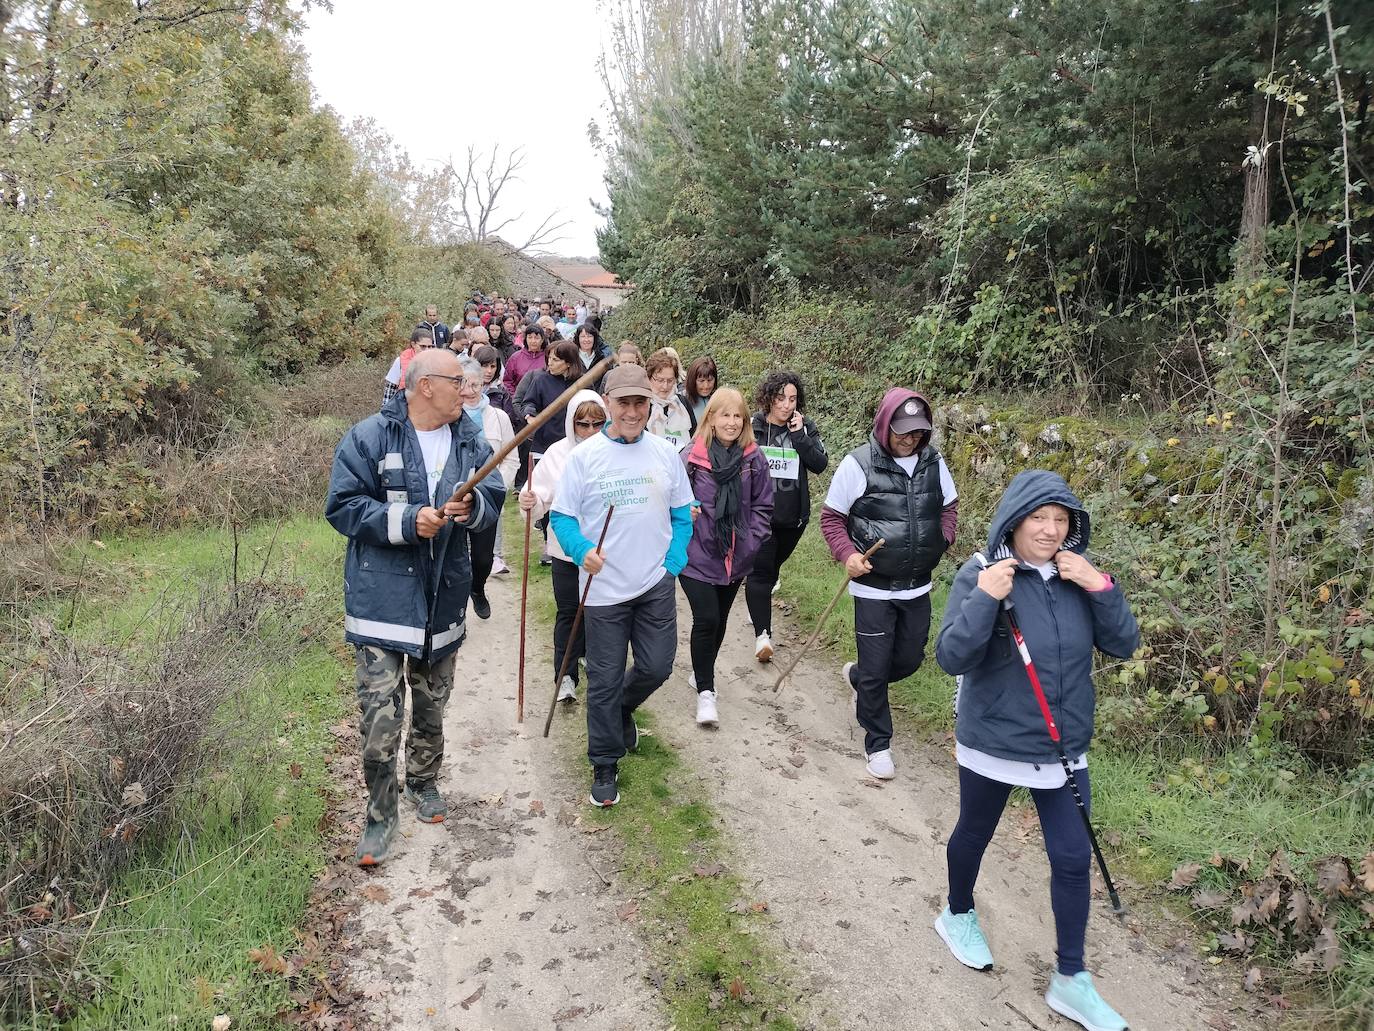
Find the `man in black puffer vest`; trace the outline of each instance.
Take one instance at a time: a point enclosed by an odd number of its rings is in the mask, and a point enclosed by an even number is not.
[[[878,407],[870,440],[847,455],[835,472],[822,512],[821,529],[834,558],[844,564],[850,577],[849,592],[854,599],[858,662],[845,664],[843,676],[855,695],[856,718],[865,731],[866,770],[878,779],[895,777],[890,745],[893,730],[888,695],[889,685],[913,674],[923,661],[930,625],[931,573],[955,538],[957,523],[957,491],[939,450],[931,446],[932,412],[929,403],[915,391],[891,387]],[[881,538],[886,543],[867,561],[862,554]]]

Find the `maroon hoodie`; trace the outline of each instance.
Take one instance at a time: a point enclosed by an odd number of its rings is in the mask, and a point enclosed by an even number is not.
[[[875,413],[873,428],[873,437],[881,448],[889,454],[888,437],[891,423],[898,409],[910,399],[916,399],[923,407],[928,421],[933,424],[933,409],[925,398],[914,390],[893,386],[886,391]],[[836,561],[844,564],[850,555],[860,553],[849,536],[847,515],[823,505],[821,519],[822,533]],[[942,508],[940,523],[942,534],[948,544],[952,545],[956,536],[958,499]],[[914,454],[918,454],[930,444],[931,433],[927,431],[920,436]],[[860,446],[865,449],[870,445],[866,443]]]

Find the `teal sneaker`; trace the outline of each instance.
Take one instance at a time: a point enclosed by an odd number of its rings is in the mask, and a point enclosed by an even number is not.
[[[975,912],[971,910],[967,913],[954,915],[947,905],[934,923],[935,929],[957,960],[963,964],[977,970],[990,970],[993,966],[993,958]]]
[[[387,858],[391,841],[398,821],[394,813],[388,820],[368,822],[362,834],[355,853],[355,861],[359,866],[370,867],[379,865]]]
[[[432,780],[413,787],[407,783],[403,796],[417,808],[417,818],[422,822],[434,824],[443,822],[448,814],[448,806]]]
[[[1098,993],[1088,972],[1082,971],[1070,978],[1057,973],[1052,976],[1045,1000],[1052,1010],[1080,1024],[1089,1031],[1127,1031],[1128,1024]]]

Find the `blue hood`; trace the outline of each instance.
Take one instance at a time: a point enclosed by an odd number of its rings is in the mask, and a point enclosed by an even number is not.
[[[1070,527],[1063,549],[1079,554],[1086,552],[1090,537],[1090,518],[1082,503],[1059,474],[1046,470],[1034,469],[1024,471],[1016,475],[1005,490],[991,522],[986,555],[991,563],[1013,557],[1010,539],[1013,531],[1031,512],[1044,505],[1054,503],[1070,511]]]

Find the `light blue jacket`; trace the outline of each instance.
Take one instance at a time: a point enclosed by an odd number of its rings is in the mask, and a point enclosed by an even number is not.
[[[349,539],[344,566],[345,636],[353,644],[372,645],[418,658],[441,659],[459,647],[465,635],[465,617],[471,582],[468,533],[489,528],[498,519],[506,488],[495,470],[476,486],[472,515],[466,524],[449,521],[431,541],[416,533],[416,515],[431,502],[420,443],[409,420],[404,392],[397,394],[376,414],[350,428],[335,451],[325,515],[333,527]],[[489,444],[472,419],[460,417],[450,425],[454,445],[434,493],[440,508],[456,487],[493,455]]]

